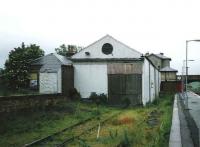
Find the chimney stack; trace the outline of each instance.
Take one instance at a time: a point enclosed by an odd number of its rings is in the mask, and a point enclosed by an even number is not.
[[[149,52],[148,52],[144,54],[146,55],[144,56],[149,56]]]
[[[160,53],[160,55],[164,55],[164,53]]]

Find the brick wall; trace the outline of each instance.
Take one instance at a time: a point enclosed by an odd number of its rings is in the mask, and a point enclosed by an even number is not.
[[[181,92],[182,88],[181,81],[162,81],[160,87],[160,92],[173,93]]]

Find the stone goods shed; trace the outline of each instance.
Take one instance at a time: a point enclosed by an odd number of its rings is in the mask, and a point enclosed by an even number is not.
[[[148,55],[148,57],[157,68],[159,68],[159,69],[161,73],[161,81],[175,81],[177,80],[176,75],[178,71],[177,70],[170,67],[170,64],[171,58],[164,56],[164,54],[162,53],[158,54],[152,54]]]
[[[73,61],[74,71],[74,86],[80,93],[83,98],[88,98],[93,91],[99,94],[103,93],[109,96],[108,97],[110,102],[116,104],[120,104],[124,98],[129,98],[133,106],[134,105],[141,104],[146,105],[147,102],[151,102],[158,96],[160,83],[160,73],[158,69],[152,63],[149,59],[145,57],[139,52],[131,48],[119,41],[115,39],[109,35],[106,36],[88,46],[76,54],[72,56],[71,60]]]
[[[31,65],[31,76],[30,83],[38,89],[40,93],[48,94],[51,93],[58,93],[67,94],[72,87],[73,89],[74,81],[74,76],[72,62],[65,57],[60,55],[54,53],[52,53],[34,60]]]

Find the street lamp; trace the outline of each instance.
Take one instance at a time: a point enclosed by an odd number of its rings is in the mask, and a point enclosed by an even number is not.
[[[184,91],[184,86],[185,88],[184,83],[184,77],[183,79],[184,74],[185,64],[186,60],[185,60],[183,60],[182,73],[182,78],[181,76],[182,84],[182,94]],[[187,60],[188,61],[196,61],[194,60]],[[186,76],[186,75],[185,74],[185,76]]]
[[[188,108],[188,99],[187,90],[188,76],[188,43],[191,42],[200,42],[200,39],[196,39],[192,40],[186,40],[186,80],[185,78],[186,82],[186,86],[185,84],[186,88],[185,90],[186,92],[186,103],[185,101],[186,104],[185,106],[187,110]]]

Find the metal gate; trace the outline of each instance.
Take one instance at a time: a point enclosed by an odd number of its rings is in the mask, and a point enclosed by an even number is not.
[[[124,99],[128,98],[130,101],[132,106],[133,105],[142,104],[142,75],[140,74],[108,74],[108,88],[109,102],[112,104],[117,105],[122,104],[123,100]]]

